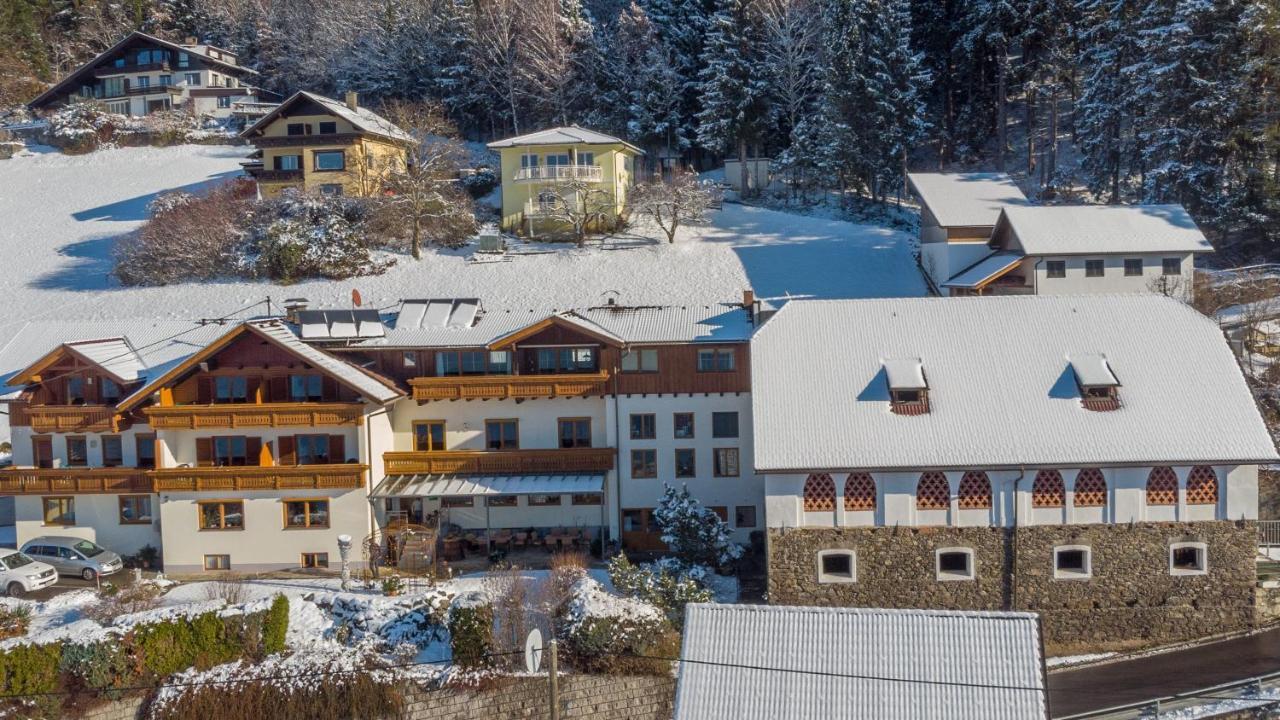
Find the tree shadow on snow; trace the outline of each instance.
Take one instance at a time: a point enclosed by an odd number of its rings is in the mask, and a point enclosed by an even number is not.
[[[49,290],[71,290],[96,291],[118,285],[110,273],[114,266],[112,254],[118,236],[106,236],[79,241],[57,248],[57,255],[67,259],[57,269],[35,278],[29,283],[30,287]]]
[[[82,210],[71,214],[74,219],[81,222],[94,221],[141,221],[148,217],[147,207],[160,194],[178,191],[193,193],[204,189],[212,185],[242,174],[241,170],[230,170],[221,173],[213,174],[204,180],[175,188],[170,188]]]

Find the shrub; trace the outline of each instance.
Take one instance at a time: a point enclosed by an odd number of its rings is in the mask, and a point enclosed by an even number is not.
[[[209,280],[230,275],[239,264],[237,251],[243,236],[240,224],[248,212],[253,189],[251,180],[235,180],[221,185],[202,195],[177,192],[160,195],[149,206],[150,218],[137,232],[122,239],[116,246],[114,273],[125,285],[163,285],[188,280]]]
[[[204,583],[202,588],[205,600],[223,600],[228,605],[237,605],[245,603],[248,599],[248,591],[242,579],[234,576],[225,576],[217,580]]]
[[[647,565],[635,566],[624,555],[620,554],[611,560],[608,569],[611,580],[618,591],[625,596],[639,599],[661,609],[674,628],[679,629],[683,628],[684,609],[687,604],[693,602],[710,602],[714,600],[714,593],[704,586],[699,577],[707,572],[705,568],[686,566],[679,562],[660,562]]]
[[[244,718],[259,720],[338,720],[401,717],[405,707],[405,699],[399,687],[388,679],[364,673],[329,675],[324,681],[312,687],[298,689],[270,680],[256,680],[231,684],[201,685],[185,689],[181,694],[152,706],[150,717],[154,720],[186,720],[193,717],[208,720],[240,720]]]
[[[26,634],[30,623],[31,609],[29,605],[21,604],[9,606],[0,606],[0,639],[22,636]]]
[[[56,692],[61,688],[60,665],[62,646],[59,642],[41,645],[17,645],[0,654],[0,695],[18,695]]]
[[[703,565],[715,568],[723,568],[742,555],[742,547],[732,541],[730,529],[727,524],[690,494],[686,485],[679,490],[664,484],[664,494],[653,514],[661,533],[661,537],[675,555],[689,565]]]
[[[373,259],[371,246],[366,240],[365,225],[368,201],[342,196],[310,196],[287,193],[279,199],[262,203],[254,210],[254,220],[241,253],[241,262],[252,275],[288,283],[307,278],[343,279],[355,276],[382,273],[389,264]]]
[[[136,584],[123,587],[113,586],[114,590],[103,593],[99,602],[88,607],[84,612],[88,617],[104,625],[108,624],[118,616],[142,612],[159,606],[160,589],[150,584]]]
[[[450,632],[452,653],[455,664],[466,669],[482,669],[492,667],[493,661],[491,656],[492,648],[491,643],[493,632],[493,608],[486,602],[477,597],[472,596],[454,604],[449,613],[448,626]]]
[[[264,656],[284,652],[289,619],[289,602],[286,596],[281,594],[274,597],[264,620],[262,630],[262,649]]]
[[[244,622],[242,616],[219,617],[218,611],[210,611],[189,619],[179,619],[139,626],[134,633],[134,643],[143,668],[148,676],[158,679],[190,667],[205,668],[237,659],[242,654]]]
[[[68,685],[103,693],[110,697],[119,697],[120,689],[132,686],[136,681],[136,668],[131,659],[126,645],[113,639],[86,644],[67,643],[62,648],[60,668],[68,680]]]
[[[462,184],[472,198],[479,199],[491,193],[499,185],[500,180],[493,170],[489,168],[480,168],[473,173],[462,178]]]
[[[566,660],[580,671],[613,673],[662,672],[669,668],[669,661],[653,661],[652,657],[671,657],[654,651],[656,647],[665,643],[674,633],[662,612],[651,604],[633,598],[619,598],[610,594],[594,579],[585,576],[574,585],[571,599],[564,613],[559,634],[566,652]]]

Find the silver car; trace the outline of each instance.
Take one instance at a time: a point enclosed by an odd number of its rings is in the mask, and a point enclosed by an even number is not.
[[[67,536],[41,536],[30,540],[22,546],[22,551],[34,559],[48,564],[54,567],[60,575],[69,575],[78,576],[87,581],[93,581],[96,577],[110,575],[120,571],[123,567],[122,558],[114,552],[108,550],[87,539]]]

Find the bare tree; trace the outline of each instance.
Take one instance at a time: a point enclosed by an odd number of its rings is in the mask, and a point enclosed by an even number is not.
[[[518,108],[517,97],[521,91],[522,39],[522,34],[529,29],[524,26],[521,0],[484,0],[476,3],[472,18],[471,45],[475,54],[473,63],[483,84],[506,102],[514,133],[519,134]]]
[[[576,178],[558,181],[540,192],[536,201],[542,217],[568,225],[572,231],[573,238],[580,248],[585,244],[587,229],[594,227],[598,229],[616,212],[616,201],[613,193],[594,182]]]
[[[787,133],[793,131],[812,100],[820,78],[822,64],[817,61],[817,51],[822,25],[818,20],[816,3],[812,0],[761,0],[755,7],[760,16],[764,39],[762,50],[765,67],[769,68],[772,76],[774,92],[780,105],[779,112],[785,120]]]
[[[636,186],[632,191],[630,202],[633,212],[649,217],[666,233],[669,243],[674,243],[674,238],[680,226],[690,222],[702,221],[713,200],[713,193],[707,186],[699,182],[693,172],[677,171],[666,181],[658,180]]]

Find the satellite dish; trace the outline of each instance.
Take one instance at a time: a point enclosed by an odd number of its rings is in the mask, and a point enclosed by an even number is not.
[[[526,640],[524,652],[527,673],[537,673],[540,667],[543,653],[543,645],[541,631],[534,627],[530,632]]]

